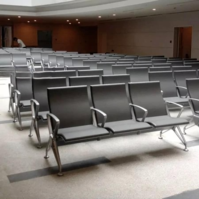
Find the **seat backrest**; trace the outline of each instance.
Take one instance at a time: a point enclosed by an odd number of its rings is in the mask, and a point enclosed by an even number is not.
[[[167,61],[167,63],[171,63],[173,67],[174,66],[183,66],[183,61],[181,60],[177,61]]]
[[[63,67],[54,67],[46,68],[45,66],[44,71],[53,71],[51,72],[56,71],[65,71],[65,68]]]
[[[167,59],[165,58],[161,58],[163,59],[152,59],[152,63],[166,63],[167,61]]]
[[[151,117],[167,115],[166,105],[164,100],[163,99],[159,82],[141,82],[139,83],[129,83],[129,91],[130,97],[132,104],[135,104],[140,106],[143,107],[148,110],[148,114],[147,117]],[[142,111],[139,109],[134,109],[135,114],[136,118],[142,118],[143,116],[143,111]]]
[[[174,66],[172,67],[173,71],[186,70],[192,70],[193,69],[192,66]]]
[[[92,69],[97,69],[97,63],[100,62],[100,59],[95,59],[97,60],[83,60],[83,66],[88,66]]]
[[[182,71],[175,71],[174,74],[175,81],[178,87],[179,86],[186,87],[186,79],[195,78],[197,78],[197,74],[195,70],[186,70]],[[185,96],[187,95],[187,91],[183,89],[179,89],[180,94],[181,96]]]
[[[43,52],[41,53],[42,59],[42,61],[45,63],[49,63],[49,57],[48,56],[53,53]]]
[[[16,67],[17,66],[27,66],[27,63],[26,54],[18,53],[20,54],[13,54],[13,61]]]
[[[64,69],[65,66],[64,57],[59,55],[56,55],[56,58],[58,67],[63,67]]]
[[[115,62],[98,62],[97,65],[97,69],[102,69],[103,70],[105,75],[111,75],[112,73],[112,64],[113,66]]]
[[[103,75],[103,70],[99,69],[94,69],[96,70],[92,69],[94,70],[79,70],[78,72],[78,76],[92,76],[99,75],[99,76]]]
[[[82,77],[78,76],[80,77],[69,77],[69,85],[72,86],[86,85],[88,86],[93,85],[100,84],[100,77],[98,76],[80,76]]]
[[[34,78],[38,78],[47,77],[51,77],[51,71],[47,72],[34,72],[33,75]]]
[[[74,71],[83,70],[90,70],[90,67],[88,66],[70,66],[72,67],[67,67],[67,70],[76,70]]]
[[[15,81],[16,83],[16,90],[18,90],[21,94],[21,100],[31,100],[32,98],[32,85],[31,78],[27,77],[16,77]]]
[[[34,62],[41,61],[42,61],[41,52],[31,52],[31,56],[34,61]]]
[[[128,98],[126,92],[126,88],[125,84],[110,84],[108,85],[95,85],[91,86],[91,90],[92,102],[94,107],[101,110],[107,114],[107,122],[126,120],[132,119],[132,117],[129,105]],[[99,123],[99,117],[97,117]]]
[[[48,99],[50,111],[52,113],[58,117],[60,121],[60,128],[66,128],[71,127],[88,125],[92,124],[92,118],[89,101],[87,91],[87,86],[78,86],[80,87],[76,87],[54,88],[48,88]]]
[[[172,71],[171,67],[152,67],[148,70],[150,70],[150,72],[163,71]]]
[[[126,73],[130,75],[130,81],[133,82],[148,81],[149,81],[148,72],[148,68],[143,68],[139,67],[141,68],[128,68],[126,69]]]
[[[132,66],[134,67],[138,67],[136,68],[141,67],[148,67],[149,68],[153,66],[152,64],[139,64],[137,63]]]
[[[12,59],[12,55],[10,54],[0,54],[0,66],[11,66]]]
[[[112,69],[113,74],[126,74],[126,68],[129,68],[129,65],[114,65],[113,64]]]
[[[127,65],[127,64],[131,66],[129,67],[132,67],[134,63],[135,62],[123,61],[125,62],[121,61],[118,61],[118,63],[117,61],[115,65]]]
[[[163,72],[149,72],[149,80],[152,81],[159,81],[160,83],[161,88],[163,92],[163,97],[177,97],[176,85],[174,81],[173,74],[173,72],[171,71],[165,71]]]
[[[130,82],[130,75],[126,74],[122,75],[103,75],[102,78],[102,83],[105,84],[115,84],[122,83],[126,83]]]
[[[198,78],[194,78],[192,79],[186,79],[186,83],[189,97],[192,98],[199,99],[199,94],[198,90],[199,86],[199,80]],[[199,111],[199,102],[193,101],[191,101],[192,105],[193,105],[194,111]]]
[[[48,55],[48,60],[51,68],[52,67],[56,67],[57,65],[57,56],[55,55]]]
[[[69,56],[71,57],[66,56],[68,57],[64,57],[64,60],[65,66],[72,66],[73,65],[72,62],[72,58],[74,57]]]
[[[155,63],[154,62],[153,67],[171,67],[173,65],[170,63]]]
[[[72,58],[72,65],[75,66],[83,66],[83,60],[87,60],[89,58]]]
[[[129,58],[124,58],[117,60],[120,62],[134,62],[134,59],[129,59],[131,58],[127,59]]]
[[[113,59],[112,58],[108,59],[102,59],[101,62],[112,62],[116,63],[117,61],[117,59]]]
[[[62,77],[58,78],[53,78],[49,77],[51,78],[32,78],[32,84],[33,98],[37,100],[39,102],[40,106],[39,111],[48,111],[49,109],[47,97],[47,88],[56,87],[65,87],[66,85],[66,78]]]

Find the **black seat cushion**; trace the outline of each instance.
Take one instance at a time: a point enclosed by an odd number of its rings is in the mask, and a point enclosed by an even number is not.
[[[58,130],[58,135],[62,135],[65,140],[71,140],[84,139],[88,138],[97,137],[108,135],[109,135],[109,133],[106,129],[102,128],[99,128],[92,125],[85,125],[83,126],[72,127],[66,128],[62,128]]]
[[[122,120],[124,121],[109,122],[105,124],[105,128],[110,129],[112,132],[117,133],[125,132],[136,131],[147,129],[149,129],[152,127],[148,124],[143,122],[137,122],[133,120]]]
[[[145,122],[147,122],[151,124],[155,127],[157,128],[160,127],[175,126],[181,125],[185,125],[189,123],[186,119],[180,118],[175,118],[168,116],[156,116],[154,117],[147,117],[145,120]]]

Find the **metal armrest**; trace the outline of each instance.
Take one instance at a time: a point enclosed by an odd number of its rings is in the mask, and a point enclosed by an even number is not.
[[[47,116],[48,125],[49,133],[51,137],[52,138],[57,135],[60,124],[60,121],[54,114],[48,113]],[[52,125],[52,119],[55,124],[55,128],[53,130]]]
[[[186,90],[187,92],[187,88],[185,87],[180,86],[176,86],[176,87],[178,91],[179,96],[182,98],[182,95],[181,97],[179,90],[180,92],[180,89]],[[188,93],[185,97],[187,98],[188,97]]]
[[[103,124],[102,122],[101,127],[104,127],[107,119],[107,114],[100,110],[92,107],[90,108],[92,112],[93,119],[98,127],[99,126],[100,126],[97,122],[95,115],[96,112],[102,115],[103,117]]]
[[[192,101],[198,102],[199,104],[199,99],[193,98],[189,98],[189,102],[191,109],[193,113],[193,114],[197,114],[196,113],[193,106]]]
[[[180,108],[181,109],[178,115],[177,114],[177,118],[179,118],[184,110],[184,107],[181,105],[177,103],[169,101],[166,101],[167,104],[172,104]]]
[[[14,85],[10,83],[8,84],[9,92],[9,97],[12,98],[13,98]]]
[[[13,93],[14,94],[15,104],[19,107],[20,106],[21,94],[18,90],[14,90]]]
[[[148,113],[148,110],[138,105],[132,104],[130,102],[129,106],[131,106],[133,108],[138,108],[142,110],[143,112],[144,110],[144,115],[141,121],[142,122],[144,122],[146,117],[147,117]],[[138,119],[138,121],[139,121],[139,120]]]
[[[38,117],[39,110],[39,106],[40,106],[38,101],[34,100],[36,99],[31,99],[30,101],[32,114],[32,118],[35,119]]]

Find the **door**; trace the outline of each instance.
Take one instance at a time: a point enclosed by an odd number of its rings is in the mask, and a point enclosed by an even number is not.
[[[192,39],[192,27],[182,27],[178,28],[175,28],[174,34],[174,57],[185,58],[191,58]]]
[[[0,29],[0,47],[11,47],[12,45],[12,27],[10,26],[1,26]]]
[[[52,31],[48,31],[38,30],[38,47],[48,48],[52,48]]]

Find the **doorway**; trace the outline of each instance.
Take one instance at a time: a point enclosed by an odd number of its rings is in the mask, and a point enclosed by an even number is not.
[[[0,26],[0,47],[11,47],[12,45],[12,27],[10,26]]]
[[[52,48],[52,31],[48,31],[38,30],[38,47],[45,48]]]
[[[174,33],[174,57],[185,58],[191,58],[192,39],[192,27],[177,27],[179,28],[175,28]]]

